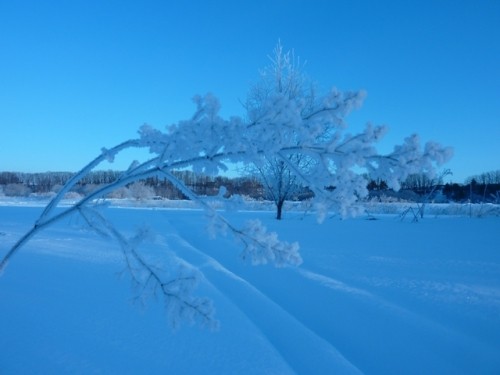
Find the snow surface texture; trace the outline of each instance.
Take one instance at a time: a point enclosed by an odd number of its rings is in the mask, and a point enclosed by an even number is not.
[[[272,211],[230,213],[231,220],[242,223],[256,216],[285,240],[300,242],[303,263],[299,268],[252,267],[238,256],[241,250],[231,238],[222,237],[208,241],[203,213],[195,210],[108,208],[107,214],[119,229],[130,233],[148,223],[154,236],[139,249],[162,263],[165,254],[173,252],[204,274],[195,294],[212,299],[220,328],[215,331],[184,325],[177,331],[170,330],[162,303],[147,299],[144,306],[133,298],[139,292],[130,288],[119,247],[86,229],[81,219],[71,217],[37,235],[14,258],[0,279],[0,374],[135,374],[139,373],[210,374],[312,374],[357,373],[380,374],[487,374],[500,372],[500,218],[428,217],[415,224],[389,215],[374,216],[379,220],[352,219],[343,221],[333,218],[318,226],[315,217],[289,212],[283,222],[274,221]],[[41,207],[0,206],[0,256],[30,227],[41,212]]]

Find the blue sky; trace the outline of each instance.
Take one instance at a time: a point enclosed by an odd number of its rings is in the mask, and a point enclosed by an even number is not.
[[[178,2],[156,1],[20,1],[0,1],[0,171],[76,171],[97,155],[102,147],[109,147],[135,136],[140,125],[147,123],[159,128],[191,116],[193,109],[191,99],[195,94],[214,93],[222,101],[222,115],[244,115],[241,102],[254,82],[258,81],[258,71],[269,63],[268,57],[279,39],[306,63],[305,71],[324,91],[333,86],[343,90],[365,89],[368,93],[364,106],[347,119],[354,132],[369,121],[390,126],[390,132],[381,146],[382,152],[412,133],[419,133],[423,141],[434,140],[455,148],[455,157],[447,165],[454,174],[451,179],[458,182],[471,175],[500,168],[500,0],[464,1],[347,1],[194,1]],[[123,169],[126,165],[119,163],[109,168]]]

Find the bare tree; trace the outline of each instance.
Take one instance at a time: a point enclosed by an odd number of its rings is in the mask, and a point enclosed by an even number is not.
[[[281,98],[293,103],[300,103],[300,108],[289,108],[290,112],[300,111],[300,116],[304,119],[314,116],[314,112],[318,109],[315,87],[302,71],[300,61],[294,54],[293,50],[285,52],[280,41],[275,48],[271,57],[271,64],[261,71],[261,80],[250,89],[246,104],[249,121],[258,121],[261,117],[266,115],[268,102],[277,98]],[[265,155],[263,163],[254,165],[250,169],[250,173],[257,176],[265,187],[267,198],[273,201],[276,207],[276,219],[281,220],[284,203],[301,190],[305,190],[302,182],[295,170],[305,173],[313,168],[316,160],[298,150],[294,153],[289,153],[284,161],[283,156]],[[344,93],[338,93],[339,97],[334,106],[329,105],[329,113],[335,116],[334,122],[322,124],[316,129],[318,138],[327,138],[333,126],[343,123],[343,118],[351,109],[361,104],[363,92]],[[289,134],[291,143],[300,144],[300,132]],[[289,121],[294,120],[291,116]]]
[[[33,192],[32,191],[29,187],[23,184],[19,183],[15,183],[11,184],[8,184],[3,187],[3,193],[7,196],[21,197],[25,197],[29,195]]]
[[[142,181],[139,181],[132,183],[128,188],[130,196],[138,200],[150,199],[151,198],[156,195],[155,194],[154,189],[149,186],[148,186]]]
[[[270,159],[266,157],[266,162],[263,166],[258,165],[254,168],[258,173],[259,178],[265,189],[267,198],[274,202],[276,209],[276,219],[281,220],[283,212],[283,206],[288,199],[305,189],[299,178],[282,159],[276,158]],[[300,157],[300,155],[289,155],[290,159],[296,159]],[[300,165],[297,161],[289,161],[292,163]]]

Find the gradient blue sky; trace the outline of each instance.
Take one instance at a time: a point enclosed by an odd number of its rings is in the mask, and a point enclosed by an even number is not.
[[[368,93],[364,106],[347,119],[353,131],[363,128],[367,121],[388,125],[391,131],[382,145],[382,152],[412,133],[419,133],[423,140],[433,140],[455,147],[455,156],[447,166],[453,171],[452,181],[460,182],[468,176],[500,168],[500,0],[388,1],[351,0],[339,1],[261,1],[93,1],[14,1],[2,0],[0,6],[0,171],[76,171],[97,155],[102,147],[109,147],[135,136],[140,125],[148,123],[158,128],[191,116],[194,108],[191,101],[194,94],[212,92],[221,99],[223,115],[244,115],[240,101],[244,100],[250,86],[258,80],[258,71],[269,63],[268,57],[279,39],[306,63],[305,71],[323,89],[365,89]],[[109,168],[126,168],[119,163]]]

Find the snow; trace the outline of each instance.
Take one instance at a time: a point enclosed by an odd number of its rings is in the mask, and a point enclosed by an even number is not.
[[[119,247],[86,228],[82,220],[73,215],[34,237],[13,259],[0,278],[0,374],[7,374],[160,374],[330,374],[334,373],[401,374],[486,374],[500,373],[500,216],[473,218],[462,215],[428,215],[417,223],[398,219],[397,215],[370,213],[377,220],[328,218],[318,226],[316,216],[287,211],[283,221],[274,221],[274,212],[263,211],[227,213],[232,222],[241,224],[255,217],[286,241],[299,241],[303,264],[298,267],[253,266],[240,257],[242,248],[229,237],[208,238],[205,217],[199,210],[153,207],[148,208],[120,207],[116,201],[107,211],[108,218],[120,229],[132,237],[134,230],[147,226],[154,235],[140,249],[163,265],[172,252],[202,272],[204,278],[194,293],[213,300],[219,325],[216,331],[189,324],[172,331],[160,299],[135,299],[139,291],[131,288]],[[31,226],[42,211],[41,206],[24,202],[4,203],[0,207],[0,256]]]

